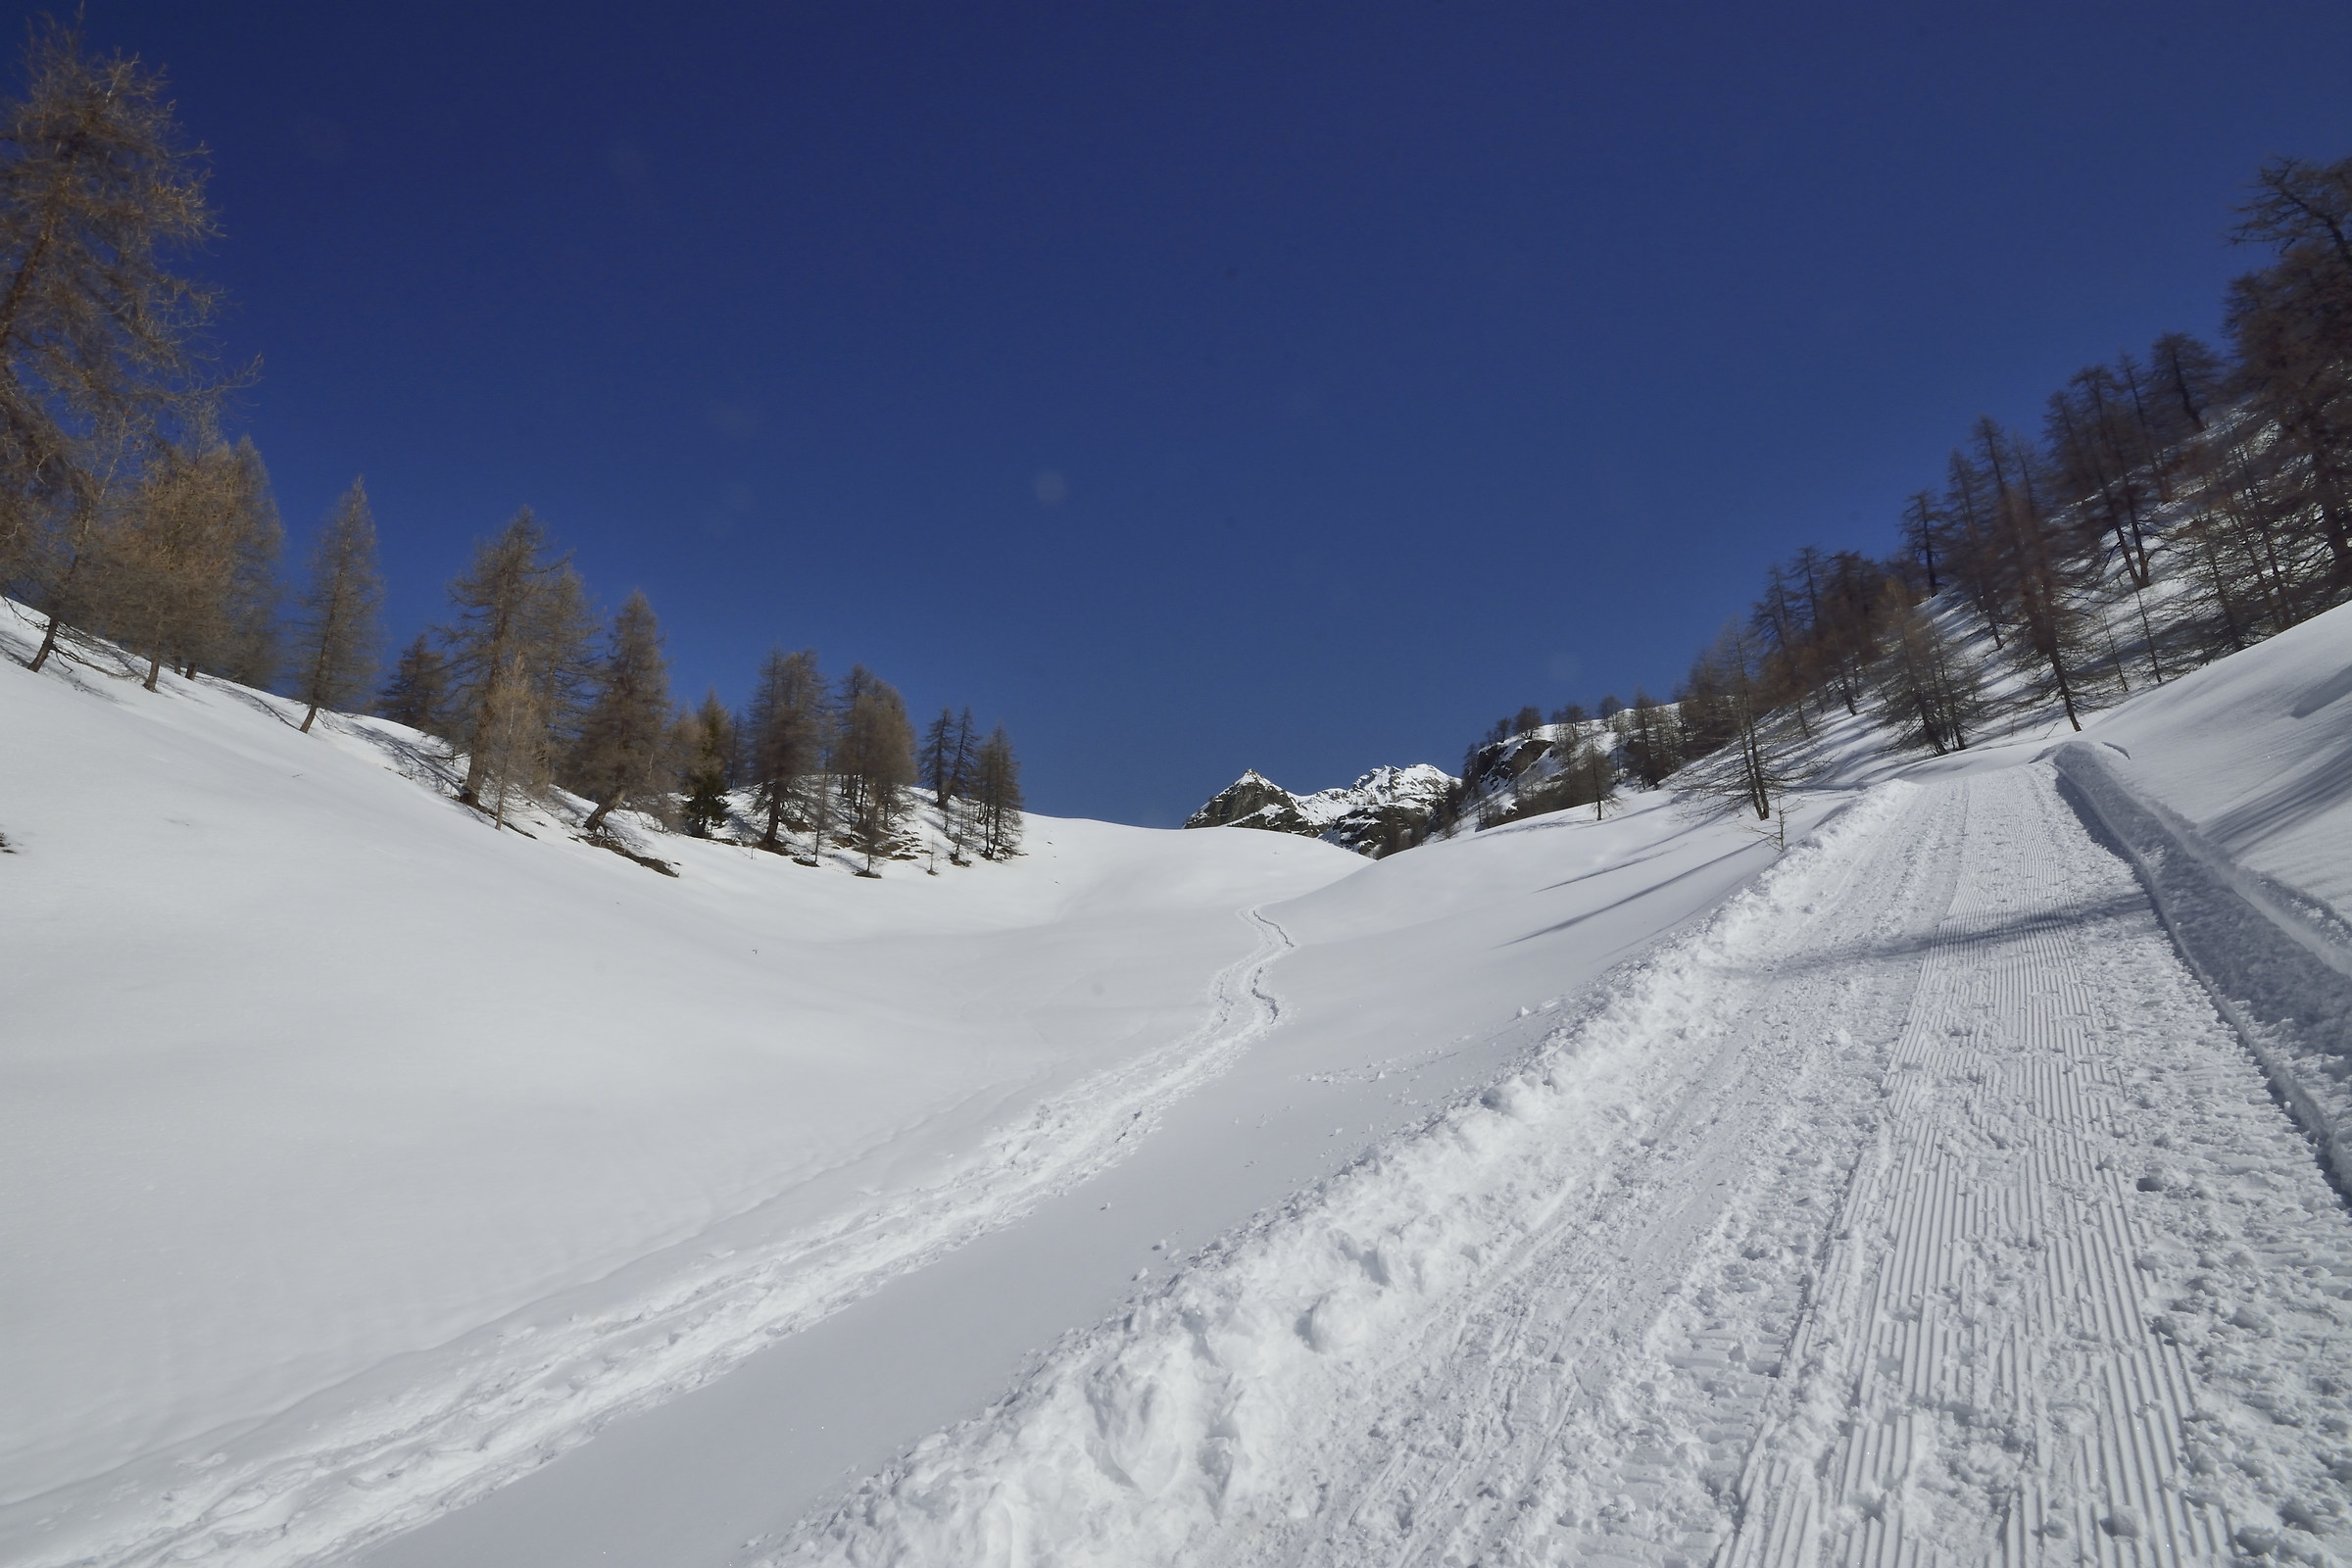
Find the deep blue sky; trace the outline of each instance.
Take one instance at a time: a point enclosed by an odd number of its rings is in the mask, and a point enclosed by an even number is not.
[[[950,700],[1011,729],[1037,809],[1169,824],[1248,765],[1306,790],[1389,760],[1455,762],[1471,734],[1515,707],[1670,688],[1698,643],[1751,596],[1764,564],[1805,542],[1887,550],[1896,510],[1979,412],[2027,422],[2073,368],[2174,327],[2211,333],[2224,281],[2252,261],[2221,241],[2238,187],[2266,155],[2352,153],[2352,5],[1708,6],[1273,5],[510,7],[89,3],[90,33],[168,67],[189,130],[214,148],[225,238],[205,266],[238,301],[226,344],[265,363],[245,409],[298,547],[353,473],[367,474],[382,531],[397,638],[430,621],[471,540],[535,506],[609,606],[642,586],[664,619],[681,694],[740,696],[765,647],[814,645],[833,670],[861,660],[901,686],[919,715]]]

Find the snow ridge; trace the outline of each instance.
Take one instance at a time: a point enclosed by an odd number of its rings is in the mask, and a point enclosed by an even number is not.
[[[2183,957],[2266,1070],[2275,1090],[2321,1151],[2339,1187],[2352,1191],[2352,952],[2339,945],[2336,932],[2308,917],[2294,897],[2239,864],[2164,808],[2132,789],[2118,765],[2115,747],[2073,741],[2054,750],[2051,760],[2086,822],[2102,828],[2135,871]]]
[[[331,1390],[213,1451],[192,1453],[146,1518],[112,1516],[103,1537],[26,1520],[24,1568],[234,1562],[242,1568],[294,1568],[332,1560],[475,1499],[590,1438],[608,1419],[665,1400],[720,1375],[768,1343],[798,1331],[1095,1176],[1127,1155],[1166,1109],[1229,1067],[1280,1017],[1264,972],[1295,946],[1281,924],[1253,907],[1240,913],[1259,934],[1254,950],[1216,976],[1209,1019],[1188,1037],[1070,1087],[931,1183],[740,1253],[716,1248],[640,1296],[570,1311],[564,1298],[537,1304],[426,1356],[439,1367],[404,1366],[380,1398],[352,1398],[352,1389]],[[25,1504],[57,1519],[81,1493],[105,1494],[111,1476]]]
[[[1419,763],[1403,767],[1382,764],[1354,780],[1351,784],[1297,798],[1300,813],[1321,829],[1328,830],[1352,813],[1370,808],[1420,804],[1435,796],[1442,796],[1453,779],[1433,764]]]

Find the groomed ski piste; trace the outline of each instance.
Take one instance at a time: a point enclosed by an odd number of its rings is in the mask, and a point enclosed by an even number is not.
[[[874,884],[664,839],[676,880],[559,837],[504,842],[402,775],[358,720],[314,746],[259,696],[1,671],[0,815],[7,902],[8,1423],[0,1556],[11,1563],[1392,1563],[2352,1560],[2352,611],[2338,611],[2063,731],[2035,727],[1932,762],[1848,746],[1844,770],[1801,801],[1788,850],[1660,792],[1365,861],[1308,840],[1033,820],[1029,859]]]

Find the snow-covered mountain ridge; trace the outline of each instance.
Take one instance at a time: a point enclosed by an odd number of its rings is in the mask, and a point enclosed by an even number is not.
[[[1545,723],[1472,747],[1466,760],[1467,778],[1459,779],[1431,764],[1376,767],[1347,786],[1298,796],[1251,768],[1204,804],[1183,826],[1194,829],[1228,826],[1281,832],[1321,839],[1376,859],[1459,831],[1481,829],[1592,803],[1596,785],[1592,760],[1599,758],[1599,775],[1613,787],[1623,734],[1603,720]]]
[[[1280,832],[1324,840],[1375,859],[1421,842],[1457,780],[1433,765],[1422,763],[1404,767],[1380,765],[1348,785],[1304,795],[1294,794],[1251,769],[1207,802],[1183,825],[1190,829],[1229,826]]]

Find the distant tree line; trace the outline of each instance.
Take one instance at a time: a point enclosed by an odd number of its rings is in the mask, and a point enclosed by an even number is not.
[[[731,710],[713,689],[692,708],[675,702],[660,624],[645,594],[633,592],[608,622],[593,612],[582,578],[527,508],[497,536],[478,542],[471,563],[450,585],[451,619],[417,636],[399,656],[375,705],[378,714],[444,741],[463,767],[454,775],[458,798],[501,824],[516,802],[545,803],[558,787],[585,802],[581,832],[600,835],[616,809],[638,811],[698,837],[726,837],[814,865],[828,848],[857,855],[871,874],[882,859],[919,853],[912,827],[919,791],[932,797],[952,864],[1015,854],[1023,831],[1019,764],[1003,727],[981,738],[968,709],[934,720],[920,755],[901,693],[860,663],[832,681],[812,651],[772,650],[760,662],[743,710]]]
[[[1470,750],[1451,818],[1555,808],[1601,784],[1502,792],[1497,770],[1531,766],[1523,738],[1548,725],[1556,777],[1577,773],[1568,753],[1608,732],[1600,751],[1614,772],[1652,786],[1670,776],[1767,821],[1783,792],[1809,775],[1822,728],[1840,719],[1872,721],[1899,745],[1939,755],[1968,749],[1995,721],[2043,710],[2079,729],[2082,712],[2268,637],[2352,598],[2352,157],[2324,166],[2288,157],[2261,169],[2230,235],[2268,259],[2230,286],[2223,350],[2179,332],[2078,372],[2048,397],[2038,432],[1980,418],[1947,460],[1940,485],[1916,492],[1902,511],[1899,548],[1886,559],[1807,548],[1767,570],[1761,596],[1701,651],[1668,704],[1639,693],[1630,708],[1607,699],[1597,721],[1578,708],[1502,719]]]
[[[383,588],[366,487],[356,479],[325,520],[300,585],[290,596],[277,575],[284,535],[265,465],[251,442],[220,435],[221,400],[251,375],[218,366],[209,333],[220,297],[178,267],[216,232],[204,155],[180,133],[161,74],[129,56],[92,54],[77,26],[44,21],[30,34],[23,94],[0,105],[0,587],[41,615],[35,672],[67,647],[103,638],[142,659],[150,691],[165,669],[282,690],[303,706],[305,733],[322,711],[358,708],[374,692],[379,713],[447,743],[457,797],[501,827],[523,801],[546,804],[559,785],[587,804],[579,827],[596,836],[625,808],[705,836],[732,833],[813,865],[829,846],[860,856],[867,874],[885,858],[910,855],[917,781],[935,805],[952,862],[1015,854],[1023,831],[1019,765],[1003,728],[980,737],[969,712],[940,714],[919,758],[901,694],[861,665],[830,682],[811,652],[769,654],[740,715],[711,694],[690,710],[674,703],[660,627],[645,596],[634,593],[608,621],[595,611],[581,577],[526,508],[450,583],[451,618],[403,649],[378,693]]]

